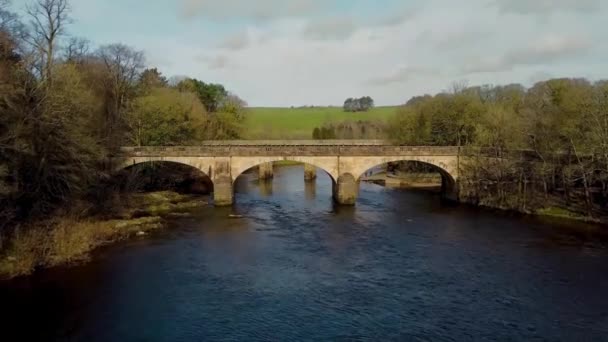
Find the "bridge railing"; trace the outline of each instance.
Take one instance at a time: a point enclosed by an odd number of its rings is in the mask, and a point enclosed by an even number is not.
[[[393,145],[389,142],[384,140],[374,139],[330,139],[328,140],[211,140],[202,142],[196,146],[374,146]]]
[[[394,145],[389,142],[381,140],[234,140],[232,141],[207,141],[195,146],[159,146],[123,147],[112,157],[207,157],[230,156],[275,156],[279,157],[290,156],[446,156],[479,157],[520,160],[539,161],[543,158],[554,161],[559,160],[567,161],[573,158],[569,153],[556,152],[548,156],[540,156],[533,150],[499,150],[491,148],[468,146],[464,147],[452,146],[408,146]]]
[[[118,156],[178,156],[182,157],[211,156],[383,156],[402,155],[425,156],[451,156],[458,155],[460,148],[452,146],[414,146],[376,145],[372,144],[362,145],[331,145],[327,144],[319,145],[265,145],[261,144],[237,145],[219,145],[205,144],[200,146],[145,147],[122,147]]]

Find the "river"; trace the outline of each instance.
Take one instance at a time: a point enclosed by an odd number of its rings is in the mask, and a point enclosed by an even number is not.
[[[98,250],[90,263],[41,271],[32,276],[0,284],[0,340],[7,341],[210,341],[369,340],[460,341],[469,340],[608,341],[608,250],[555,234],[558,223],[457,206],[444,206],[437,195],[423,192],[393,189],[363,183],[356,208],[333,206],[329,177],[320,171],[316,183],[304,185],[302,167],[276,168],[273,184],[258,184],[253,174],[241,176],[236,185],[236,205],[232,208],[204,208],[187,217],[171,219],[169,228],[153,235]],[[244,218],[227,218],[230,213],[242,214]],[[575,223],[561,222],[564,227]]]

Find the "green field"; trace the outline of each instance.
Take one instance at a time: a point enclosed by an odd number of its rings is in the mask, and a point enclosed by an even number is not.
[[[246,118],[244,137],[247,139],[311,139],[314,128],[321,126],[326,123],[336,123],[350,120],[355,121],[361,120],[372,121],[385,121],[395,113],[397,107],[377,107],[367,112],[352,113],[343,111],[341,107],[290,108],[250,108]]]

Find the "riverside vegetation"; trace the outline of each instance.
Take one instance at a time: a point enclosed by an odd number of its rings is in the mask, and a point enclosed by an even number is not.
[[[139,183],[150,167],[127,171],[127,175],[115,175],[107,164],[107,157],[123,145],[188,145],[206,139],[232,139],[240,136],[245,114],[245,102],[221,85],[184,77],[168,80],[156,68],[147,68],[143,52],[122,44],[102,45],[96,49],[85,39],[69,35],[70,5],[68,0],[31,0],[22,15],[11,12],[8,0],[0,1],[0,275],[9,276],[29,273],[34,267],[53,265],[78,259],[95,246],[159,225],[158,210],[149,210],[151,206],[175,208],[180,206],[173,197],[157,204],[134,200],[139,192],[150,189]],[[148,218],[142,218],[143,213],[123,216],[115,214],[133,206],[147,212]],[[156,172],[169,180],[166,184],[177,184],[173,172]]]
[[[160,229],[164,226],[164,216],[182,213],[186,214],[189,210],[206,205],[206,202],[195,196],[184,195],[169,191],[134,194],[124,201],[120,211],[97,216],[85,217],[60,215],[36,222],[34,226],[15,230],[9,244],[4,248],[0,262],[0,278],[11,278],[16,276],[29,274],[38,268],[54,266],[67,263],[80,262],[88,260],[91,251],[101,246],[136,236],[143,236],[152,231]]]
[[[520,211],[596,220],[605,219],[608,194],[608,81],[593,82],[582,79],[557,79],[541,82],[528,89],[520,85],[468,87],[456,86],[450,92],[413,98],[401,107],[374,107],[365,112],[350,112],[341,107],[290,108],[246,108],[247,103],[221,85],[186,77],[168,79],[154,67],[146,68],[144,53],[124,44],[103,45],[95,49],[86,39],[69,35],[70,9],[68,0],[30,0],[26,12],[20,15],[9,10],[8,0],[0,0],[0,273],[9,276],[27,273],[38,267],[79,260],[97,246],[160,226],[159,212],[204,204],[190,199],[163,193],[161,201],[153,195],[144,201],[139,193],[152,190],[192,190],[191,179],[202,176],[174,165],[163,167],[145,165],[121,175],[114,174],[107,164],[108,157],[123,145],[192,145],[208,139],[267,138],[317,139],[338,138],[385,138],[404,145],[457,145],[468,151],[484,148],[484,157],[473,156],[462,171],[462,198],[473,204]],[[536,157],[532,160],[510,152],[526,149]],[[210,185],[198,185],[198,193],[211,191]]]
[[[536,213],[604,222],[607,214],[608,186],[608,81],[591,82],[585,79],[553,79],[537,83],[528,89],[520,85],[468,87],[456,84],[451,92],[412,98],[389,124],[389,135],[396,143],[408,145],[442,145],[461,146],[463,155],[468,157],[462,166],[460,183],[462,200],[478,205],[530,213]]]

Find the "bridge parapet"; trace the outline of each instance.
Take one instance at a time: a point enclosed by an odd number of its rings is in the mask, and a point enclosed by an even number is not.
[[[231,146],[209,145],[197,146],[153,147],[122,147],[117,157],[123,156],[128,157],[147,157],[151,156],[166,157],[207,157],[256,156],[392,156],[396,155],[419,156],[453,156],[459,154],[459,147],[445,146],[405,146],[383,145],[283,145],[237,145]]]

